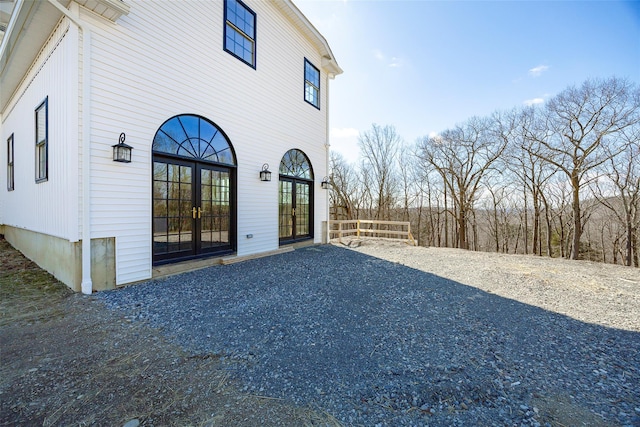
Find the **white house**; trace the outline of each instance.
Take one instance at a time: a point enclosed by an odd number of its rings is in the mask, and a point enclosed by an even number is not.
[[[76,291],[85,293],[152,278],[155,265],[202,258],[239,257],[270,252],[299,241],[319,243],[325,240],[329,196],[321,183],[328,174],[329,81],[342,72],[324,38],[290,0],[140,1],[134,0],[15,0],[5,27],[0,50],[0,162],[5,170],[0,175],[0,231],[11,244]],[[121,142],[132,147],[130,162],[114,160],[114,146]],[[272,173],[270,181],[260,173],[265,169]]]

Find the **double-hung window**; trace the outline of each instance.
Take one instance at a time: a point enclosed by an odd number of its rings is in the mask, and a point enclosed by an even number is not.
[[[230,53],[254,68],[256,67],[256,14],[239,0],[225,0],[225,14],[224,49]]]
[[[14,191],[14,134],[10,134],[12,135],[7,139],[7,191]]]
[[[305,78],[304,89],[304,97],[305,101],[309,103],[319,109],[320,109],[320,71],[305,58],[304,67],[304,74]]]
[[[48,98],[47,98],[35,109],[35,159],[35,178],[37,183],[46,181],[48,178]]]

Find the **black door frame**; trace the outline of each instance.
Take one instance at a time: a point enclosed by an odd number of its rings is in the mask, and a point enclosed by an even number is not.
[[[280,244],[288,244],[306,240],[313,239],[314,235],[314,204],[313,181],[312,180],[284,175],[279,175],[279,181],[287,181],[292,183],[292,201],[291,199],[292,208],[295,208],[297,204],[297,197],[296,184],[299,183],[306,184],[309,189],[309,233],[303,236],[298,236],[297,234],[296,213],[292,214],[292,235],[287,237],[279,237]],[[278,233],[280,230],[282,217],[279,215]],[[282,195],[279,190],[278,199],[278,204],[280,205]]]
[[[192,235],[192,242],[191,249],[182,251],[160,254],[156,254],[154,245],[155,227],[155,207],[152,199],[152,232],[151,236],[153,265],[158,265],[213,256],[218,256],[235,252],[237,248],[237,168],[233,166],[175,156],[164,153],[152,152],[152,176],[155,162],[191,167],[191,205],[197,209],[202,202],[201,185],[201,172],[202,168],[221,171],[229,173],[229,228],[228,245],[202,249],[201,244],[201,237],[202,221],[199,221],[197,212],[193,215],[191,231]],[[152,184],[152,195],[153,193],[153,182]]]
[[[231,242],[235,242],[235,195],[235,191],[232,187],[235,180],[233,172],[235,168],[201,162],[196,162],[195,168],[199,185],[194,186],[195,198],[199,205],[197,208],[201,208],[202,202],[202,193],[201,170],[207,170],[225,172],[229,174],[229,226],[228,245],[221,245],[208,248],[202,248],[202,222],[199,214],[193,231],[196,235],[196,255],[206,256],[208,254],[213,253],[217,254],[235,251],[235,245]]]

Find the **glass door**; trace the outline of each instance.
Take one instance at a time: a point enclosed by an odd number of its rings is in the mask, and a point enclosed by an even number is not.
[[[193,197],[193,164],[188,162],[166,161],[155,160],[153,164],[153,247],[154,261],[187,256],[194,254],[196,249],[193,233],[195,223]]]
[[[279,212],[279,236],[280,240],[292,239],[294,235],[294,229],[293,231],[295,211],[293,203],[293,183],[291,180],[281,179],[279,183],[280,187]]]
[[[199,256],[207,253],[224,252],[232,249],[232,222],[231,173],[230,169],[192,162],[154,159],[153,190],[153,256],[154,262]]]
[[[216,251],[223,249],[231,249],[230,232],[231,228],[230,171],[223,168],[218,168],[199,165],[199,200],[197,224],[197,234],[198,238],[197,245],[201,253]]]
[[[295,188],[296,190],[294,194],[295,206],[294,224],[295,224],[293,236],[294,239],[310,237],[310,199],[309,195],[310,191],[310,185],[306,182],[295,182]]]
[[[283,242],[307,238],[311,237],[311,226],[310,222],[311,214],[310,191],[310,183],[281,177],[280,182],[279,221],[279,233],[280,241]]]

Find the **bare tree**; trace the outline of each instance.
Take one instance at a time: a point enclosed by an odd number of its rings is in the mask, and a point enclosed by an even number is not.
[[[640,107],[634,86],[626,80],[615,78],[604,80],[590,80],[583,83],[579,88],[569,87],[554,97],[546,104],[543,128],[534,128],[526,135],[535,142],[530,148],[530,153],[557,167],[567,178],[572,190],[573,235],[571,249],[571,259],[579,259],[580,243],[584,225],[581,209],[581,193],[585,185],[595,178],[595,169],[616,155],[620,150],[611,146],[613,135],[625,129],[638,120],[638,115]]]
[[[506,186],[496,183],[493,185],[489,185],[487,188],[489,195],[485,200],[484,207],[484,211],[486,218],[487,233],[489,237],[487,247],[492,247],[495,252],[504,252],[508,250],[509,229],[511,207],[509,204],[510,193],[513,191]]]
[[[492,165],[504,151],[505,142],[491,134],[491,120],[474,117],[463,124],[447,130],[434,137],[425,137],[418,141],[418,154],[421,159],[434,167],[443,179],[445,187],[454,201],[457,227],[456,231],[459,248],[468,249],[468,227],[471,211],[483,178],[489,172]]]
[[[625,265],[638,267],[638,252],[637,231],[640,224],[640,122],[619,133],[624,149],[620,154],[610,159],[603,180],[596,181],[594,187],[594,195],[605,207],[611,211],[620,224],[624,227],[626,244],[625,249]]]
[[[511,170],[516,181],[521,183],[523,189],[524,219],[525,253],[528,253],[528,208],[527,204],[530,195],[533,211],[532,221],[533,225],[531,253],[542,255],[542,213],[547,204],[544,194],[544,189],[547,182],[556,172],[557,168],[539,157],[532,154],[534,150],[532,146],[536,139],[531,138],[530,134],[537,131],[539,140],[546,132],[540,123],[534,124],[539,119],[540,111],[530,106],[520,111],[513,111],[508,114],[515,116],[515,128],[511,135],[512,139],[505,153],[507,167]],[[547,255],[551,256],[550,247],[549,224],[547,220]]]
[[[363,159],[361,164],[362,170],[366,177],[366,182],[370,187],[369,191],[373,200],[376,219],[390,219],[390,209],[394,206],[398,182],[397,165],[396,161],[402,140],[392,125],[381,126],[373,123],[371,130],[360,133],[359,140],[359,145]]]
[[[418,175],[416,173],[415,163],[415,158],[410,150],[404,149],[399,151],[398,159],[399,179],[401,184],[402,196],[402,221],[410,221],[410,209],[419,196],[419,192],[417,190]]]
[[[345,160],[343,156],[339,153],[332,151],[330,155],[331,181],[330,204],[334,214],[334,219],[345,219],[350,220],[358,218],[358,214],[362,201],[358,175],[354,167]]]

